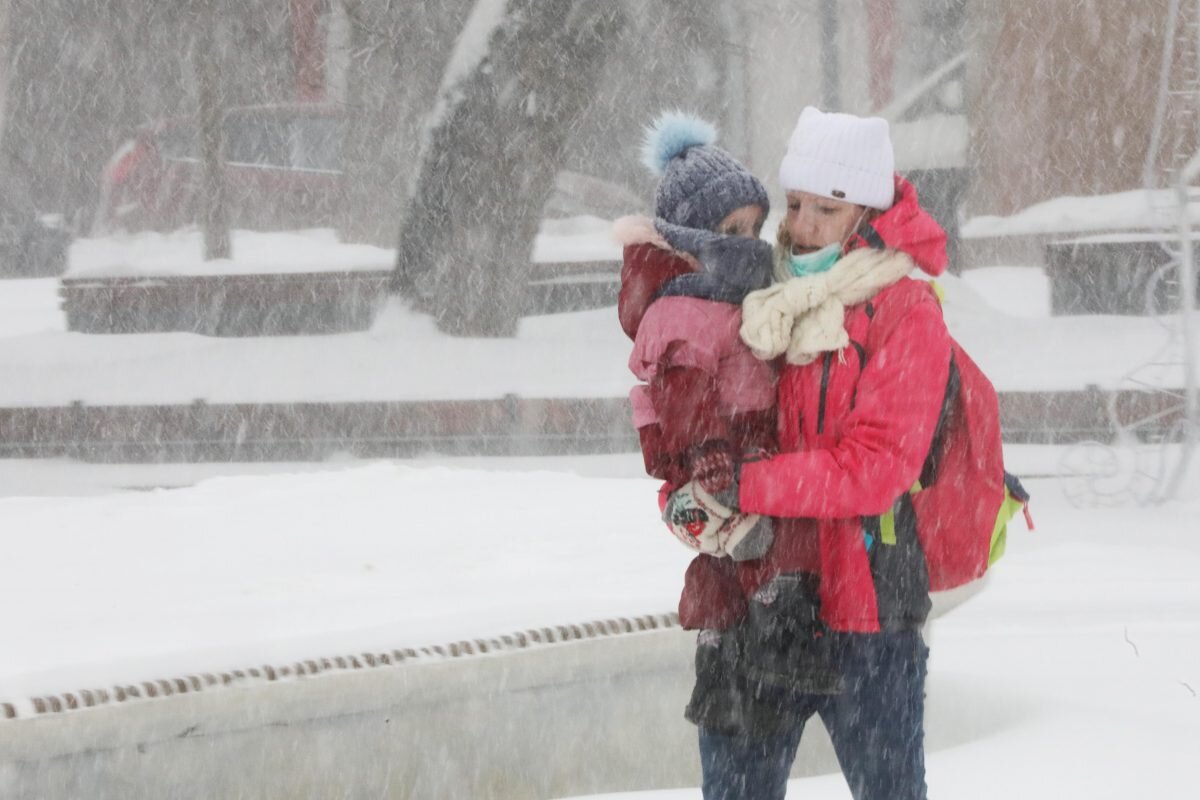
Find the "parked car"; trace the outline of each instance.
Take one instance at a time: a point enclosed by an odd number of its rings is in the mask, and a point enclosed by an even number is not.
[[[340,114],[333,108],[315,105],[290,104],[231,108],[225,115],[225,171],[231,222],[237,226],[260,229],[332,226],[342,182]],[[138,130],[132,139],[122,144],[109,160],[102,175],[100,202],[93,231],[98,234],[115,229],[142,230],[171,230],[198,220],[203,175],[199,129],[196,118],[180,117],[155,123]]]
[[[335,226],[343,195],[342,114],[336,107],[308,104],[282,104],[230,108],[225,115],[225,171],[231,222],[236,227],[260,229],[287,229]],[[171,230],[198,221],[202,170],[199,129],[195,118],[181,117],[147,125],[119,147],[104,168],[101,183],[101,199],[92,232],[99,234],[112,230]],[[645,207],[645,201],[626,188],[594,176],[562,171],[546,209],[553,217],[589,214],[609,219]]]
[[[231,223],[234,227],[269,230],[336,226],[343,199],[342,118],[339,109],[318,105],[285,104],[231,108],[225,114],[225,172]],[[173,230],[199,221],[203,179],[199,129],[195,118],[179,117],[145,126],[120,146],[107,163],[101,180],[101,197],[92,233],[99,236],[111,231]],[[593,219],[586,224],[581,248],[557,247],[530,270],[526,306],[529,314],[569,311],[615,304],[618,284],[619,254],[596,253]],[[562,170],[556,178],[554,190],[544,209],[551,218],[580,218],[588,216],[609,219],[646,208],[649,203],[621,185],[596,177]],[[560,245],[564,235],[556,230],[552,236]]]

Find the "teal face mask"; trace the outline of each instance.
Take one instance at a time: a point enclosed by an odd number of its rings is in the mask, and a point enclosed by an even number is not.
[[[791,270],[794,276],[801,277],[828,272],[841,256],[842,244],[834,243],[818,250],[800,255],[789,255],[789,261]]]

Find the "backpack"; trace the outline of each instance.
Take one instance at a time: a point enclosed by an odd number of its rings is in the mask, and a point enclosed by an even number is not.
[[[993,385],[957,341],[952,340],[952,357],[946,390],[930,450],[919,479],[910,492],[918,536],[926,560],[931,592],[955,588],[980,577],[1004,553],[1008,522],[1022,510],[1029,530],[1034,528],[1028,508],[1029,496],[1017,478],[1004,470],[998,395]],[[864,347],[867,360],[911,307],[926,300],[925,292],[932,291],[941,303],[943,293],[935,283],[913,282],[911,290],[896,292],[877,309],[869,302],[865,310],[870,321]],[[880,518],[880,537],[883,544],[895,544],[894,511]]]

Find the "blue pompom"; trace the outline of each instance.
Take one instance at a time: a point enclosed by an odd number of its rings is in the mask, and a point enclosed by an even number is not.
[[[711,145],[716,141],[717,132],[714,126],[708,122],[695,116],[679,112],[663,113],[647,130],[642,147],[642,163],[658,176],[664,175],[671,160],[681,155],[690,148],[696,146]]]

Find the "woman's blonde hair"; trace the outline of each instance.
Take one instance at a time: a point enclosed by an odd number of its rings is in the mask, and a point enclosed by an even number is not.
[[[781,251],[786,255],[790,254],[792,245],[793,244],[787,224],[787,218],[785,217],[780,220],[776,235],[776,248],[777,252]]]
[[[774,263],[773,274],[776,282],[783,282],[792,277],[789,261],[792,250],[793,241],[787,226],[787,218],[783,217],[777,229],[774,256]]]

